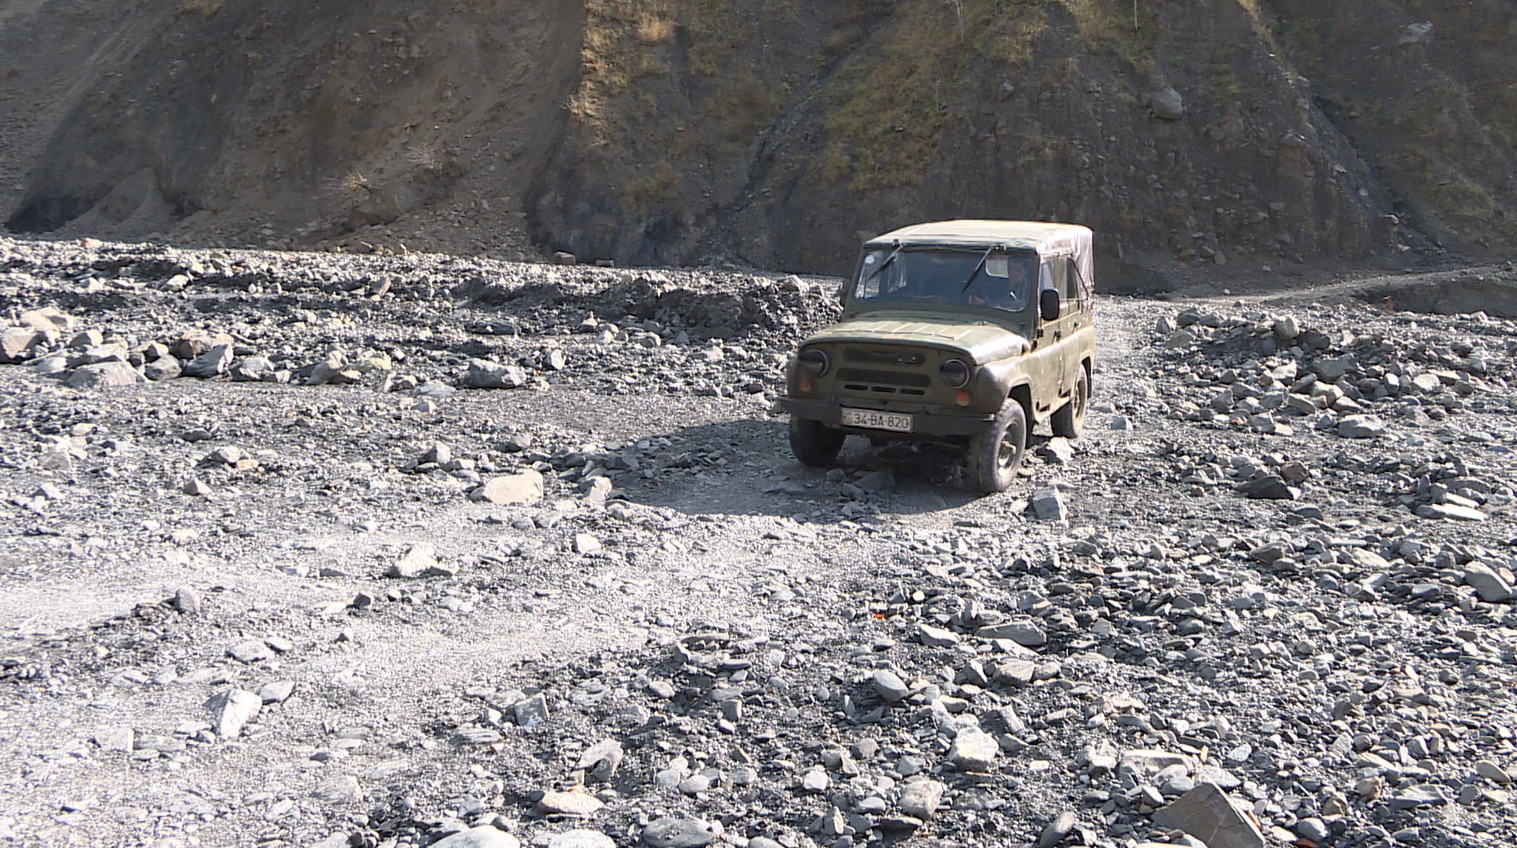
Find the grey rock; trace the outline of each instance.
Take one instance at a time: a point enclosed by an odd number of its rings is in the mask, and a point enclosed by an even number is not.
[[[1361,439],[1377,438],[1386,434],[1386,425],[1378,417],[1366,415],[1353,415],[1343,418],[1338,422],[1337,429],[1338,434],[1344,438]]]
[[[54,353],[38,358],[31,363],[39,376],[56,376],[68,371],[68,356],[62,353]]]
[[[1160,770],[1153,780],[1154,785],[1164,797],[1170,797],[1181,796],[1195,788],[1195,781],[1189,777],[1187,765],[1174,765]]]
[[[172,606],[181,613],[187,615],[198,615],[202,611],[203,605],[199,594],[189,587],[181,587],[176,590],[171,602]]]
[[[1044,488],[1035,492],[1031,499],[1031,508],[1038,519],[1052,521],[1066,521],[1068,517],[1068,512],[1062,497],[1056,489],[1050,488]]]
[[[1181,95],[1170,85],[1148,95],[1148,105],[1153,115],[1158,118],[1171,121],[1178,120],[1184,116],[1185,110]]]
[[[520,848],[520,842],[516,837],[491,825],[483,825],[452,834],[432,844],[429,848]]]
[[[386,572],[387,577],[403,579],[412,579],[420,577],[439,564],[435,554],[435,547],[428,543],[418,543],[411,546],[402,557],[390,565]]]
[[[332,383],[352,382],[343,376],[346,372],[347,363],[346,356],[339,352],[333,350],[324,358],[311,366],[306,378],[306,385],[317,386]]]
[[[890,488],[895,485],[895,479],[892,472],[882,470],[869,473],[857,480],[854,485],[865,492],[875,494]]]
[[[549,711],[544,694],[538,693],[514,705],[513,710],[515,720],[517,725],[524,728],[534,727],[548,720],[549,716]]]
[[[67,341],[67,348],[75,350],[84,350],[101,345],[104,339],[103,333],[97,329],[89,329],[75,334]]]
[[[22,326],[36,331],[45,333],[49,332],[60,333],[71,329],[74,324],[74,319],[56,308],[50,306],[38,309],[25,311],[19,317],[19,321]]]
[[[230,368],[229,373],[232,379],[239,382],[258,382],[268,380],[275,372],[274,364],[268,359],[261,356],[249,356],[240,360]]]
[[[1075,812],[1066,810],[1058,815],[1044,828],[1036,843],[1037,848],[1052,848],[1065,840],[1073,831],[1078,821]]]
[[[449,466],[453,460],[453,454],[451,449],[446,443],[436,442],[428,447],[417,460],[417,465],[435,464],[441,466]]]
[[[576,762],[575,769],[587,772],[588,776],[598,781],[605,782],[615,775],[625,757],[622,745],[614,739],[606,739],[597,743],[582,753]]]
[[[1465,584],[1475,589],[1481,600],[1490,603],[1503,603],[1513,598],[1513,589],[1510,583],[1496,570],[1481,562],[1472,562],[1465,566],[1463,580]]]
[[[467,371],[463,379],[463,384],[468,387],[490,389],[514,389],[527,385],[528,379],[526,372],[518,366],[504,365],[476,359],[470,361]]]
[[[143,367],[143,374],[146,379],[154,382],[174,379],[182,375],[182,369],[180,361],[171,355],[166,355],[146,363]]]
[[[547,848],[617,848],[615,840],[601,832],[585,829],[575,829],[553,835],[548,839]],[[752,848],[753,843],[751,839],[748,845]]]
[[[456,729],[451,741],[456,745],[491,745],[499,742],[504,738],[500,732],[491,728],[469,727],[461,727]]]
[[[1480,522],[1488,520],[1489,516],[1480,510],[1474,508],[1450,504],[1422,504],[1417,507],[1415,512],[1419,517],[1431,519],[1441,519],[1474,522]]]
[[[118,344],[99,344],[86,349],[82,355],[82,364],[93,364],[103,362],[129,362],[129,355],[126,349]]]
[[[1267,475],[1244,483],[1238,490],[1250,499],[1294,500],[1300,498],[1300,489],[1287,485],[1283,479],[1276,475]]]
[[[1410,786],[1405,786],[1395,789],[1388,800],[1389,805],[1395,809],[1411,809],[1424,806],[1441,806],[1449,804],[1451,800],[1444,787],[1436,784],[1417,784]]]
[[[236,738],[251,719],[257,716],[262,706],[262,699],[254,693],[239,689],[230,689],[214,695],[205,704],[212,714],[214,730],[218,736],[224,739]]]
[[[1343,377],[1358,367],[1357,357],[1352,354],[1346,354],[1339,357],[1324,357],[1317,360],[1312,367],[1316,374],[1323,380],[1329,383],[1335,383]]]
[[[295,682],[291,680],[282,680],[269,683],[260,688],[258,695],[264,705],[282,703],[290,697],[295,687]]]
[[[1265,848],[1266,840],[1251,816],[1243,813],[1219,787],[1210,783],[1203,783],[1154,814],[1152,822],[1161,827],[1181,830],[1201,840],[1210,848]]]
[[[538,808],[543,814],[587,817],[593,815],[605,806],[604,802],[578,787],[563,791],[547,791],[538,802]]]
[[[125,386],[145,381],[145,378],[127,363],[118,361],[109,361],[83,366],[71,372],[64,382],[70,387],[82,389],[98,389]]]
[[[922,644],[932,647],[948,648],[956,646],[960,641],[959,635],[950,630],[934,627],[920,622],[917,627],[917,635]]]
[[[593,478],[582,485],[583,498],[587,504],[596,507],[604,506],[613,490],[612,481],[607,477],[602,476]]]
[[[894,673],[886,669],[877,669],[873,675],[873,681],[876,692],[888,703],[893,704],[898,702],[906,697],[910,690],[902,680]]]
[[[228,371],[233,358],[233,349],[231,344],[220,344],[212,347],[183,367],[183,373],[187,376],[207,379],[223,375]]]
[[[1024,647],[1038,647],[1047,643],[1047,635],[1037,624],[1027,620],[1017,620],[980,627],[974,635],[983,639],[1008,639]]]
[[[716,836],[703,822],[669,817],[653,820],[642,832],[643,841],[654,848],[703,848],[715,841]]]
[[[1403,29],[1398,38],[1398,45],[1411,46],[1427,46],[1432,44],[1434,38],[1435,26],[1431,21],[1426,21],[1409,24]]]
[[[263,639],[247,639],[234,644],[227,651],[228,655],[240,662],[251,664],[272,658],[275,654]]]
[[[1503,786],[1509,785],[1512,781],[1511,775],[1493,760],[1479,760],[1475,766],[1476,773],[1481,777]]]
[[[323,781],[311,792],[311,796],[321,802],[330,806],[346,806],[358,803],[363,800],[364,794],[357,778],[350,775],[338,775]]]
[[[1331,829],[1322,819],[1314,817],[1306,817],[1297,822],[1295,832],[1302,837],[1318,844],[1326,844],[1331,839],[1332,833]]]
[[[946,786],[941,782],[923,779],[908,781],[900,789],[899,805],[903,813],[914,818],[924,820],[932,816],[939,807],[946,792]]]
[[[470,500],[498,505],[515,504],[529,505],[542,501],[545,489],[544,477],[536,470],[528,469],[517,473],[493,477],[470,493]]]
[[[949,753],[949,760],[960,768],[967,771],[986,771],[993,765],[1000,750],[999,745],[995,738],[981,730],[972,727],[961,730],[955,738]]]
[[[131,726],[118,726],[95,734],[93,740],[102,750],[129,753],[135,748],[135,732]]]
[[[574,553],[582,555],[594,553],[598,552],[604,549],[602,542],[595,536],[589,533],[579,533],[574,536],[572,543],[572,548]]]
[[[0,335],[0,363],[7,364],[18,363],[30,359],[37,346],[44,340],[44,335],[32,329],[16,327],[7,329]]]
[[[1050,439],[1036,450],[1036,454],[1046,460],[1058,465],[1069,465],[1073,460],[1075,453],[1075,447],[1066,437],[1055,437]]]

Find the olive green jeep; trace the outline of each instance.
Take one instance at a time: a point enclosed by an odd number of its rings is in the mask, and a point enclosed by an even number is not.
[[[805,339],[787,367],[787,390],[777,404],[790,415],[789,439],[797,459],[810,466],[832,464],[849,434],[942,443],[965,448],[972,484],[985,493],[1005,491],[1014,481],[1032,425],[1048,419],[1055,436],[1080,436],[1090,396],[1094,355],[1092,232],[1084,226],[1033,222],[962,220],[911,225],[866,241],[855,273],[840,292],[845,311],[838,323]]]

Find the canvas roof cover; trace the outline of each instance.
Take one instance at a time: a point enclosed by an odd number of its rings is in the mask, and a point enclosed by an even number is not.
[[[1001,245],[1010,250],[1029,250],[1044,255],[1073,254],[1080,274],[1088,284],[1093,282],[1092,230],[1081,225],[1040,222],[990,220],[954,220],[910,225],[875,237],[866,242],[867,247],[920,245],[985,249],[993,245]]]

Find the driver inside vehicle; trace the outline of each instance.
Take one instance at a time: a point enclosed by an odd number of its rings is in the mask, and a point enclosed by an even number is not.
[[[974,306],[988,306],[1013,312],[1021,309],[1029,302],[1032,276],[1031,258],[1000,256],[989,258],[980,274],[976,277],[967,291],[967,304]]]

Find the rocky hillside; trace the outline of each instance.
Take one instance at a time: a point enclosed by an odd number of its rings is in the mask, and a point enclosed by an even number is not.
[[[359,250],[444,250],[528,257],[559,249],[625,264],[727,263],[834,273],[850,262],[857,237],[916,219],[958,216],[1070,218],[1096,227],[1106,255],[1167,274],[1187,262],[1226,264],[1228,274],[1297,260],[1406,265],[1409,258],[1500,253],[1517,238],[1517,60],[1510,49],[1517,22],[1511,3],[1368,0],[1326,4],[1279,0],[822,0],[816,1],[596,0],[585,5],[467,0],[424,10],[399,2],[182,0],[164,4],[15,0],[0,11],[0,212],[12,232]],[[1107,283],[1132,282],[1136,275],[1105,274]]]

